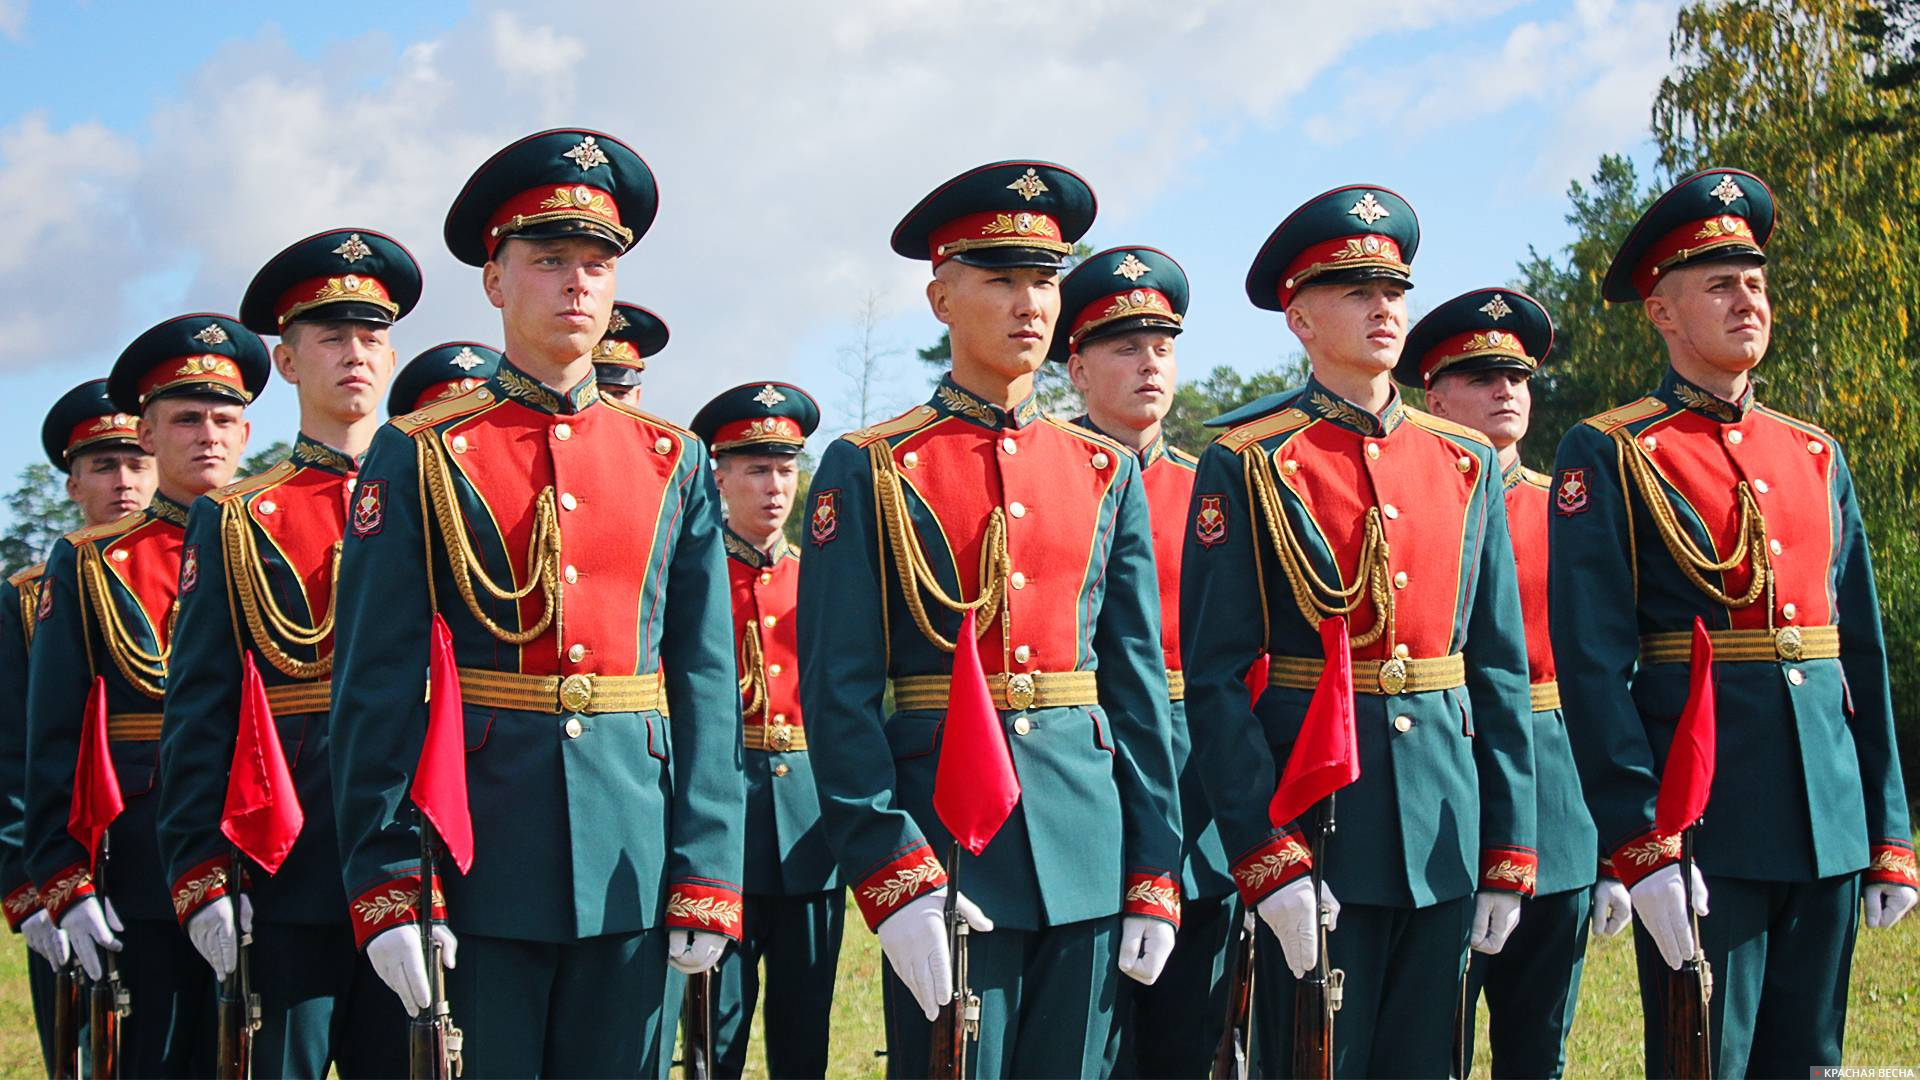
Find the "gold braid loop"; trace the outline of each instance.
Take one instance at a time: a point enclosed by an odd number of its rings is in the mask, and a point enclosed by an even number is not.
[[[33,638],[37,629],[40,592],[44,582],[38,580],[24,582],[20,585],[18,595],[24,648],[30,650]]]
[[[551,484],[543,488],[535,502],[536,517],[528,553],[527,584],[513,591],[494,583],[472,548],[454,498],[450,467],[432,428],[414,435],[421,452],[420,466],[428,495],[428,514],[439,521],[439,532],[448,550],[455,586],[476,620],[501,642],[519,647],[530,643],[552,626],[556,627],[555,642],[559,649],[562,595],[559,583],[561,541],[555,492]],[[517,602],[540,588],[544,602],[541,616],[533,625],[517,632],[500,625],[486,614],[474,589],[475,580],[493,599]],[[431,534],[433,523],[428,519],[425,531]]]
[[[750,717],[764,712],[768,703],[768,677],[758,621],[749,620],[745,625],[741,643],[741,658],[745,673],[739,678],[739,691],[743,697],[743,717]]]
[[[331,544],[328,599],[325,618],[308,627],[284,611],[274,598],[266,568],[242,498],[223,503],[221,526],[225,566],[238,598],[245,626],[261,655],[278,670],[296,680],[315,680],[329,678],[334,664],[330,654],[309,662],[293,656],[278,639],[303,647],[318,648],[333,632],[342,542]]]
[[[1772,581],[1765,520],[1747,481],[1738,483],[1737,498],[1740,511],[1738,529],[1728,557],[1716,560],[1697,546],[1686,532],[1666,494],[1656,467],[1633,436],[1624,429],[1611,433],[1621,450],[1620,458],[1633,485],[1637,488],[1671,557],[1693,585],[1716,602],[1734,610],[1751,606],[1770,590]],[[1735,597],[1705,576],[1733,570],[1746,561],[1752,567],[1752,577],[1744,594]]]
[[[1265,455],[1255,452],[1245,454],[1245,471],[1248,487],[1258,505],[1278,561],[1289,582],[1296,605],[1310,626],[1317,630],[1324,618],[1348,615],[1357,610],[1364,599],[1371,599],[1375,612],[1374,622],[1366,631],[1350,637],[1353,649],[1365,648],[1387,635],[1389,647],[1393,644],[1394,603],[1390,588],[1389,546],[1384,535],[1384,524],[1379,507],[1369,507],[1352,585],[1341,589],[1324,581],[1312,567],[1310,557],[1292,530]]]
[[[979,562],[980,597],[970,602],[950,597],[941,587],[913,529],[900,479],[894,468],[891,450],[885,440],[878,440],[869,447],[881,530],[888,542],[906,603],[922,635],[943,652],[954,652],[958,643],[939,634],[931,624],[922,596],[922,590],[945,609],[961,614],[972,610],[976,615],[976,633],[982,636],[1003,610],[1010,567],[1004,510],[996,506],[989,515]]]
[[[77,549],[77,585],[81,595],[81,617],[84,623],[89,606],[100,625],[102,638],[106,651],[125,680],[146,697],[157,701],[164,698],[164,684],[171,652],[171,643],[151,653],[139,645],[125,624],[113,599],[106,567],[97,543],[83,543]],[[178,606],[177,598],[167,619],[166,636],[169,641]]]

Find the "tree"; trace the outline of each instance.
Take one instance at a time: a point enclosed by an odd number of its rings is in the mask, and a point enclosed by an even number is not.
[[[789,543],[798,546],[802,545],[806,536],[807,524],[810,509],[807,502],[812,476],[818,464],[811,454],[803,450],[797,460],[799,474],[793,504],[793,508],[783,529],[784,534]]]
[[[64,476],[47,463],[37,462],[25,466],[20,472],[18,486],[5,498],[11,521],[4,535],[0,535],[0,572],[9,575],[44,558],[56,539],[81,527],[84,523],[79,507],[68,498],[64,485]]]
[[[871,289],[866,295],[858,312],[852,339],[840,349],[840,371],[851,383],[852,413],[858,421],[852,427],[863,428],[880,418],[874,414],[882,407],[878,397],[880,366],[882,361],[899,354],[899,348],[875,341],[875,333],[881,317],[881,292]]]
[[[257,475],[266,471],[289,457],[291,453],[291,445],[283,440],[277,440],[244,459],[235,475],[236,479]]]
[[[1196,380],[1183,380],[1177,387],[1171,409],[1163,422],[1163,433],[1169,443],[1196,455],[1221,432],[1204,427],[1205,421],[1256,398],[1303,385],[1308,374],[1305,358],[1301,356],[1265,371],[1246,377],[1227,365],[1216,366],[1208,375]]]

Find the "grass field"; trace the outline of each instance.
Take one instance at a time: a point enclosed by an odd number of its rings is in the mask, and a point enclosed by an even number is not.
[[[1908,917],[1894,931],[1861,931],[1854,968],[1846,1045],[1848,1065],[1920,1065],[1920,918]],[[1569,1049],[1569,1075],[1581,1077],[1631,1077],[1641,1075],[1639,1021],[1630,942],[1624,937],[1592,942],[1580,1006]],[[866,931],[856,912],[850,912],[833,1017],[832,1076],[877,1077],[884,1074],[884,1060],[874,1055],[884,1044],[878,985],[881,957],[875,937]],[[0,953],[0,1077],[33,1077],[41,1071],[26,992],[24,944],[15,936]],[[1475,1073],[1484,1077],[1488,1067],[1483,1007]],[[748,1077],[764,1077],[764,1061],[756,1044],[749,1057]]]

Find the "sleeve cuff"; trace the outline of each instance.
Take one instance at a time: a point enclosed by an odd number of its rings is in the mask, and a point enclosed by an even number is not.
[[[1603,856],[1598,859],[1597,874],[1600,878],[1616,880],[1620,880],[1620,874],[1615,868],[1611,859]]]
[[[372,938],[393,927],[418,921],[417,906],[421,885],[420,875],[416,872],[385,881],[364,891],[348,905],[357,948],[364,948]],[[432,896],[431,918],[442,921],[445,916],[444,898],[436,875]]]
[[[1880,841],[1872,846],[1870,863],[1865,874],[1865,882],[1871,884],[1901,884],[1920,889],[1920,868],[1916,868],[1916,855],[1911,843],[1889,838]]]
[[[1145,916],[1168,922],[1178,929],[1181,920],[1182,900],[1179,882],[1167,872],[1137,869],[1129,872],[1123,902],[1122,915]]]
[[[666,904],[666,926],[670,929],[699,930],[723,934],[736,941],[741,940],[743,903],[739,887],[710,879],[695,878],[674,882],[669,888]]]
[[[1647,876],[1660,869],[1679,862],[1682,848],[1681,833],[1661,834],[1650,828],[1643,833],[1615,849],[1609,859],[1618,878],[1630,889]]]
[[[1533,849],[1521,847],[1492,847],[1481,850],[1480,889],[1514,892],[1526,897],[1534,896],[1537,878],[1538,856]]]
[[[1269,838],[1234,861],[1231,870],[1235,884],[1245,904],[1251,908],[1276,890],[1309,873],[1312,867],[1311,851],[1304,842],[1298,829],[1290,828]]]
[[[225,856],[215,856],[196,865],[174,880],[171,897],[177,921],[183,926],[206,905],[230,892],[232,884],[229,880],[229,859]]]
[[[41,901],[56,925],[72,907],[80,901],[95,894],[95,887],[88,867],[83,863],[75,863],[63,869],[51,877],[40,889]]]
[[[899,854],[866,875],[854,890],[855,899],[870,930],[877,931],[879,925],[897,910],[918,897],[947,884],[947,875],[929,845],[923,841]]]
[[[4,898],[0,900],[0,907],[4,907],[5,917],[10,930],[16,933],[20,932],[23,923],[42,907],[40,893],[30,881],[24,882],[5,894]]]

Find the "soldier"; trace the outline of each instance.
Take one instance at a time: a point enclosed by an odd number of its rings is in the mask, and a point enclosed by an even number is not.
[[[388,328],[415,306],[421,290],[419,268],[403,246],[375,231],[338,229],[300,240],[267,262],[248,287],[239,315],[250,331],[281,339],[272,352],[275,367],[299,392],[300,427],[289,458],[256,476],[214,491],[192,505],[185,537],[183,579],[161,747],[159,838],[178,920],[218,980],[233,976],[239,934],[252,933],[251,980],[261,998],[262,1025],[254,1041],[254,1061],[268,1075],[321,1078],[335,1060],[344,1076],[393,1076],[406,1070],[406,1017],[359,956],[345,914],[334,826],[327,722],[338,555],[361,457],[380,423],[378,408],[395,366]],[[222,822],[246,689],[242,659],[259,674],[304,819],[283,861],[266,868],[228,841]],[[246,877],[238,884],[229,875],[236,865]]]
[[[397,418],[377,432],[360,476],[343,556],[332,713],[334,790],[354,932],[377,971],[413,1013],[430,1002],[416,909],[423,869],[415,816],[406,796],[426,730],[422,688],[431,634],[450,632],[464,706],[472,839],[471,871],[441,876],[448,926],[436,928],[450,972],[448,994],[470,1076],[656,1074],[667,963],[691,974],[708,969],[740,931],[743,800],[740,730],[721,527],[706,451],[692,433],[600,400],[590,360],[612,311],[617,259],[650,227],[658,203],[651,170],[628,146],[605,134],[564,128],[532,135],[504,148],[476,170],[447,216],[446,241],[458,260],[483,268],[482,285],[502,314],[507,356],[482,387]]]
[[[1889,928],[1913,907],[1919,883],[1894,736],[1886,657],[1872,568],[1852,478],[1838,443],[1826,431],[1755,402],[1752,372],[1768,350],[1772,315],[1763,250],[1774,225],[1774,198],[1758,177],[1736,169],[1709,169],[1685,178],[1644,212],[1614,257],[1603,286],[1608,302],[1639,302],[1665,344],[1669,367],[1654,393],[1577,424],[1560,443],[1553,489],[1550,595],[1555,649],[1576,759],[1599,838],[1632,895],[1649,1075],[1668,1074],[1663,1050],[1666,973],[1696,954],[1679,863],[1682,837],[1652,827],[1659,778],[1689,686],[1691,626],[1703,619],[1711,640],[1718,739],[1710,802],[1698,827],[1694,899],[1703,951],[1713,973],[1711,1061],[1720,1075],[1784,1076],[1840,1062],[1849,972],[1863,893],[1868,927]]]
[[[718,983],[714,1075],[738,1078],[744,1069],[762,959],[766,965],[767,1009],[764,1032],[768,1074],[775,1077],[819,1077],[828,1070],[828,1038],[838,955],[844,926],[844,896],[823,828],[800,698],[794,612],[801,560],[784,536],[799,477],[797,456],[820,420],[817,405],[807,393],[787,383],[752,383],[724,392],[703,407],[690,424],[713,454],[717,486],[726,511],[725,535],[745,724],[747,807],[744,926],[739,950],[714,973]]]
[[[1178,619],[1180,559],[1197,458],[1165,440],[1161,425],[1172,405],[1176,381],[1175,338],[1181,331],[1190,293],[1183,269],[1163,252],[1147,247],[1121,247],[1101,252],[1082,261],[1062,284],[1061,328],[1054,337],[1050,358],[1063,361],[1088,410],[1074,422],[1123,444],[1136,456],[1143,477],[1153,534],[1161,619],[1161,645],[1169,686],[1171,725],[1184,835],[1181,881],[1183,908],[1176,946],[1168,966],[1151,986],[1120,983],[1114,1068],[1119,1075],[1182,1077],[1206,1074],[1223,1025],[1226,1007],[1228,946],[1234,926],[1233,886],[1198,776],[1190,766]]]
[[[423,351],[407,363],[394,377],[388,397],[389,417],[397,417],[445,399],[462,395],[484,384],[497,371],[501,356],[498,350],[475,342],[455,341],[440,344]]]
[[[615,302],[606,335],[593,349],[594,371],[602,396],[632,408],[639,408],[641,396],[641,377],[646,368],[646,360],[665,348],[669,335],[666,324],[654,313],[638,305],[624,302]]]
[[[1533,298],[1511,289],[1480,289],[1440,304],[1413,328],[1395,376],[1405,385],[1425,388],[1427,407],[1436,415],[1479,431],[1494,445],[1501,469],[1525,626],[1532,708],[1538,866],[1534,895],[1524,902],[1521,922],[1500,954],[1472,959],[1464,1008],[1470,1018],[1483,988],[1489,1004],[1493,1076],[1561,1076],[1565,1068],[1565,1041],[1574,1019],[1586,949],[1589,912],[1595,928],[1608,936],[1623,929],[1630,915],[1625,889],[1615,877],[1596,880],[1597,835],[1584,803],[1561,708],[1547,617],[1548,477],[1523,466],[1518,448],[1531,420],[1531,375],[1551,353],[1555,332],[1547,311]],[[1473,1060],[1474,1024],[1465,1023],[1462,1062]]]
[[[46,1067],[53,1072],[52,1013],[55,969],[68,964],[69,944],[42,905],[24,862],[23,840],[28,650],[38,623],[35,617],[45,563],[39,563],[17,572],[0,585],[0,723],[0,815],[0,887],[9,928],[24,933],[29,947],[48,962],[46,966],[28,963],[30,994]],[[108,398],[104,378],[77,385],[55,402],[42,427],[42,442],[51,464],[66,476],[66,490],[87,527],[102,525],[144,508],[153,496],[156,477],[152,456],[138,446],[135,418],[118,410]]]
[[[28,691],[27,853],[48,913],[63,929],[89,978],[102,975],[101,950],[113,951],[133,1009],[121,1027],[123,1072],[131,1076],[204,1076],[212,1073],[212,979],[177,924],[155,834],[158,749],[177,594],[183,579],[191,586],[197,567],[182,546],[190,500],[231,481],[250,432],[244,411],[266,384],[268,351],[256,335],[225,315],[195,314],[172,318],[144,332],[119,356],[107,385],[117,411],[138,416],[138,444],[154,456],[157,491],[145,511],[75,532],[54,544],[43,580]],[[98,891],[86,849],[68,829],[87,702],[96,679],[104,679],[111,758],[125,806],[109,831],[106,890]]]
[[[1265,923],[1256,987],[1256,1060],[1270,1074],[1288,1068],[1295,979],[1318,961],[1317,910],[1327,908],[1332,965],[1346,972],[1344,1007],[1337,1016],[1333,1066],[1339,1075],[1446,1075],[1465,950],[1500,951],[1534,885],[1533,806],[1523,630],[1497,456],[1483,435],[1405,406],[1390,381],[1405,339],[1406,289],[1420,231],[1411,206],[1384,188],[1357,184],[1319,195],[1294,212],[1269,237],[1250,270],[1246,291],[1256,307],[1283,312],[1313,366],[1305,387],[1223,434],[1200,458],[1182,572],[1181,625],[1194,753],[1242,899]],[[1337,795],[1337,831],[1325,842],[1325,896],[1316,902],[1308,875],[1315,818],[1270,822],[1269,801],[1325,667],[1320,624],[1343,614],[1349,621],[1359,777]],[[1269,684],[1250,712],[1242,678],[1262,653],[1270,655]]]
[[[1040,413],[1033,387],[1059,319],[1059,263],[1094,218],[1094,195],[1079,175],[1043,161],[1011,161],[975,168],[942,185],[909,213],[892,234],[894,252],[934,263],[928,303],[951,332],[953,365],[927,404],[833,442],[813,480],[799,603],[802,698],[816,744],[833,748],[814,762],[829,843],[887,957],[889,1071],[924,1076],[933,1018],[952,992],[942,916],[951,840],[931,801],[961,612],[975,615],[981,659],[1024,793],[983,855],[961,855],[962,911],[975,931],[970,982],[984,1000],[976,1058],[978,1075],[1092,1075],[1102,1071],[1119,970],[1150,984],[1172,949],[1180,908],[1180,830],[1147,503],[1136,454],[1110,438]],[[889,676],[895,713],[881,712]]]

